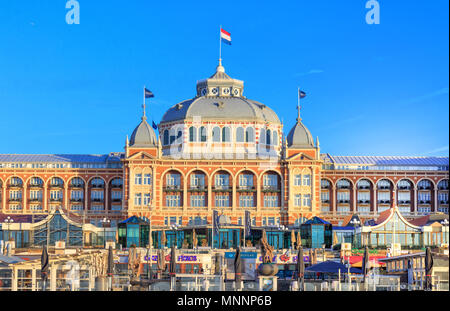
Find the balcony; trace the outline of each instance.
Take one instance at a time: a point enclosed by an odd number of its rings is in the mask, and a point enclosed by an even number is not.
[[[164,187],[163,186],[163,191],[168,192],[180,192],[184,191],[182,190],[180,185],[168,185]]]
[[[442,204],[446,205],[450,202],[447,200],[440,200],[439,203]]]
[[[418,203],[422,205],[427,205],[431,204],[431,201],[429,200],[419,200]]]
[[[231,192],[232,190],[230,186],[226,185],[222,185],[220,186],[214,186],[212,190],[212,191],[217,192]]]
[[[400,186],[399,185],[398,190],[411,190],[411,187],[409,186]]]
[[[408,205],[412,202],[409,200],[400,200],[399,199],[398,204],[403,205]]]
[[[84,188],[84,185],[80,183],[72,183],[74,184],[70,184],[70,188]]]
[[[23,184],[19,183],[10,183],[8,186],[8,188],[13,188],[11,189],[16,188],[23,188]]]
[[[91,202],[98,202],[96,203],[100,202],[103,202],[105,200],[102,198],[91,198]]]
[[[92,184],[91,187],[94,188],[99,189],[103,189],[105,187],[104,184]]]
[[[239,189],[238,187],[237,192],[256,192],[256,187],[252,186],[239,186]]]
[[[187,190],[190,192],[203,192],[207,191],[207,188],[204,186],[192,186]]]
[[[48,201],[53,202],[62,202],[63,198],[50,198],[50,200]]]
[[[31,184],[30,183],[29,188],[34,189],[32,188],[37,188],[42,189],[43,188],[43,184]]]
[[[327,205],[330,201],[327,199],[321,200],[322,203],[327,203]]]
[[[22,202],[22,198],[9,198],[8,201],[12,203],[15,203]]]
[[[390,190],[390,186],[380,186],[379,185],[378,190]]]
[[[263,186],[261,190],[263,193],[272,192],[279,192],[277,193],[281,192],[281,188],[280,190],[277,186]]]
[[[361,204],[370,204],[370,200],[358,200],[358,203]]]
[[[49,188],[56,188],[60,189],[64,187],[63,184],[50,184]]]
[[[342,200],[338,200],[338,203],[341,204],[349,204],[350,202],[350,200],[346,199]]]
[[[30,198],[29,201],[31,203],[42,202],[42,198]]]
[[[74,203],[83,202],[83,198],[72,198],[71,197],[70,202]]]
[[[378,203],[381,204],[390,204],[390,200],[378,200]]]

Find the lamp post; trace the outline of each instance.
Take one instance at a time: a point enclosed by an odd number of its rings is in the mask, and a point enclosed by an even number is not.
[[[7,229],[7,237],[6,242],[7,242],[9,241],[10,225],[10,224],[14,222],[14,220],[9,216],[3,221],[6,222],[8,224]]]
[[[444,219],[441,223],[444,227],[444,243],[447,243],[447,237],[448,231],[449,221],[446,219]]]
[[[101,220],[101,221],[103,225],[104,229],[104,246],[106,249],[106,227],[105,225],[110,223],[111,221],[105,217]]]

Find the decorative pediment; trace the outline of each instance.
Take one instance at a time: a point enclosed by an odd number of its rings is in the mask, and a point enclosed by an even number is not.
[[[144,151],[140,151],[128,157],[128,160],[152,160],[156,159],[155,157],[148,153]]]
[[[315,161],[316,159],[304,153],[300,152],[286,159],[289,161],[300,160],[306,160]]]

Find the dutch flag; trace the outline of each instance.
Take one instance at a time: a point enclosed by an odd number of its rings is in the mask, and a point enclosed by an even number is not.
[[[226,44],[231,45],[231,37],[230,33],[229,33],[223,29],[222,28],[220,29],[221,33],[220,32],[222,42],[224,42]]]

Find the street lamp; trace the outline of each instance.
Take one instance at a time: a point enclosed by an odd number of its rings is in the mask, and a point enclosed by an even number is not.
[[[449,221],[446,219],[444,219],[441,223],[444,227],[445,231],[444,229],[445,232],[444,233],[444,243],[447,243],[447,237],[448,231]]]
[[[9,216],[3,221],[8,224],[7,229],[8,227],[7,233],[7,237],[6,242],[10,241],[9,240],[9,239],[10,224],[14,222],[14,220]]]
[[[149,212],[149,242],[148,240],[149,246],[149,255],[147,259],[148,269],[148,279],[151,280],[152,274],[152,201],[151,198],[148,204]]]
[[[104,231],[104,246],[106,249],[106,227],[105,225],[110,223],[111,221],[105,217],[100,221],[103,223]]]

